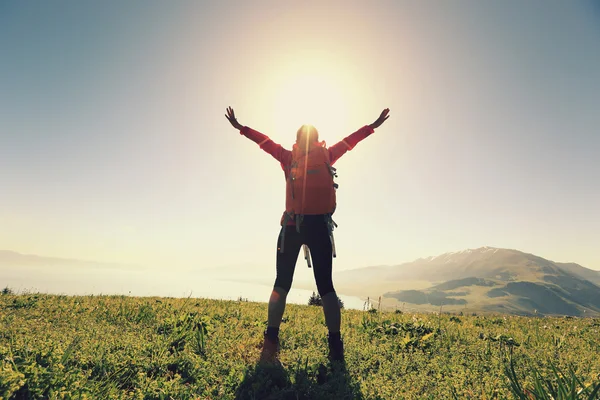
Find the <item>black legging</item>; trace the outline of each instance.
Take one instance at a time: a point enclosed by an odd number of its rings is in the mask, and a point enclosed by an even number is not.
[[[312,261],[312,265],[318,291],[321,297],[329,293],[334,291],[332,279],[332,247],[326,222],[324,215],[306,215],[298,233],[295,225],[287,226],[285,231],[284,248],[283,254],[279,251],[281,244],[281,234],[278,239],[277,244],[277,263],[276,261],[277,274],[274,286],[283,288],[288,292],[292,285],[293,277],[296,263],[302,245],[305,244],[309,247]]]

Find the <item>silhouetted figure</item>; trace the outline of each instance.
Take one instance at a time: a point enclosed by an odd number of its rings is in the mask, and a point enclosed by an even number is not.
[[[291,151],[274,142],[267,136],[246,126],[242,126],[237,120],[233,109],[229,107],[225,116],[240,133],[255,142],[278,161],[283,169],[286,181],[286,207],[280,222],[282,227],[277,241],[276,278],[269,302],[268,311],[268,325],[265,332],[261,360],[268,363],[275,359],[279,350],[279,329],[285,308],[287,295],[291,287],[296,263],[300,249],[304,246],[305,257],[310,267],[312,258],[313,270],[318,291],[322,299],[326,324],[328,328],[329,358],[333,361],[344,361],[344,349],[340,331],[341,318],[339,302],[332,281],[332,259],[335,255],[335,244],[332,231],[336,225],[332,218],[336,205],[336,193],[337,185],[332,178],[337,176],[333,164],[343,155],[372,133],[388,118],[389,109],[384,109],[377,120],[370,125],[366,125],[329,148],[322,142],[318,142],[318,132],[312,125],[304,125],[297,131],[296,140]]]

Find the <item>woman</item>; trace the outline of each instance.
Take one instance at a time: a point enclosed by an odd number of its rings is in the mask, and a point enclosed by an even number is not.
[[[333,146],[326,148],[325,143],[318,141],[318,132],[313,126],[303,125],[297,132],[296,141],[291,151],[274,142],[265,135],[239,123],[236,118],[233,109],[229,107],[225,116],[234,128],[238,129],[240,133],[256,143],[280,163],[286,179],[286,208],[281,220],[282,227],[277,243],[276,269],[277,273],[268,308],[268,325],[264,335],[262,361],[270,361],[275,358],[279,349],[278,332],[285,308],[287,295],[291,287],[297,258],[301,247],[305,244],[310,250],[316,284],[321,297],[328,332],[329,358],[333,361],[344,361],[344,351],[340,333],[341,316],[339,302],[332,281],[332,258],[334,254],[334,245],[332,233],[334,224],[330,217],[335,210],[335,190],[338,186],[332,181],[335,174],[334,163],[343,155],[372,133],[388,118],[389,109],[384,109],[376,121],[361,128]]]

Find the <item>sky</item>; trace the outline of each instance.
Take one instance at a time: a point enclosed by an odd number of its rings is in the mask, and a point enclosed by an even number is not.
[[[390,109],[390,119],[336,163],[338,177],[334,268],[341,270],[377,265],[392,265],[442,253],[486,246],[517,249],[559,262],[574,262],[600,271],[600,4],[596,1],[379,1],[375,2],[157,1],[0,1],[0,249],[28,254],[140,265],[171,271],[238,266],[274,271],[276,242],[285,200],[285,180],[278,162],[236,131],[224,117],[226,107],[233,106],[240,123],[254,128],[290,150],[299,126],[312,123],[329,146],[373,121],[385,107]]]

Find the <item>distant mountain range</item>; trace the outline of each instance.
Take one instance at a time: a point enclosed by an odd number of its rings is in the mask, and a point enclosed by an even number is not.
[[[471,310],[528,315],[562,315],[579,316],[600,315],[600,271],[595,271],[573,263],[561,263],[550,261],[541,257],[515,250],[485,247],[434,256],[395,266],[371,267],[337,272],[334,278],[337,290],[341,292],[346,288],[356,295],[362,286],[373,297],[382,295],[386,303],[391,303],[396,306],[407,304],[416,309],[423,308],[442,307],[447,311]]]
[[[457,312],[461,311],[483,313],[487,312],[532,315],[600,316],[600,271],[595,271],[574,263],[562,263],[550,261],[541,257],[515,250],[485,247],[418,259],[414,261],[394,266],[375,266],[334,272],[334,283],[338,293],[366,298],[377,299],[382,295],[383,308],[405,308],[417,311],[432,311],[441,308],[445,311]],[[68,274],[72,271],[112,270],[140,270],[137,266],[29,255],[0,250],[0,270],[8,278],[16,270],[44,271],[51,267],[52,272]],[[243,267],[207,268],[203,273],[246,282],[272,284],[273,274],[245,266]],[[314,282],[295,280],[294,287],[314,289]]]
[[[37,267],[41,268],[50,267],[79,268],[77,267],[96,268],[100,268],[104,269],[108,268],[131,269],[139,268],[138,266],[126,264],[111,263],[73,259],[24,254],[12,251],[0,250],[0,267],[7,268],[15,268],[22,267],[33,268]]]

